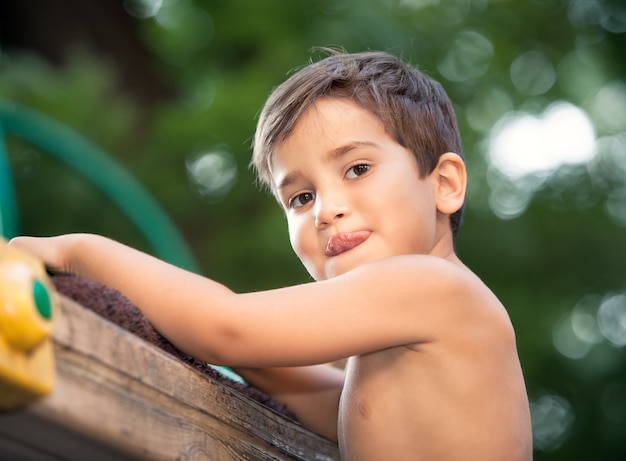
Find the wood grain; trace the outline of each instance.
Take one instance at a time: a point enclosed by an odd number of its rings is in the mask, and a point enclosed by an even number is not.
[[[56,380],[53,393],[17,411],[0,414],[0,459],[21,460],[194,460],[339,460],[337,445],[236,391],[223,385],[66,298],[62,298],[60,317],[54,331]]]

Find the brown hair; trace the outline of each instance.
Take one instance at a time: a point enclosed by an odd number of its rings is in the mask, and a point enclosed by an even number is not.
[[[272,153],[275,147],[289,136],[303,113],[322,97],[348,98],[380,119],[389,135],[398,143],[412,152],[416,158],[421,177],[425,177],[432,172],[443,153],[454,152],[462,156],[462,148],[454,111],[450,99],[440,84],[394,56],[384,52],[365,52],[352,54],[335,53],[298,71],[275,89],[268,99],[260,115],[255,136],[252,162],[262,183],[273,189],[270,166]],[[455,238],[462,219],[463,207],[450,217],[452,232]]]

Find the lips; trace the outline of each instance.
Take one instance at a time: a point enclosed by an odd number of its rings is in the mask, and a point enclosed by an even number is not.
[[[369,238],[371,231],[357,231],[359,232],[345,233],[339,233],[332,236],[329,240],[325,252],[328,257],[336,256],[352,249],[359,245]]]

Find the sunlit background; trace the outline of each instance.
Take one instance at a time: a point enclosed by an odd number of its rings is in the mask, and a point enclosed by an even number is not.
[[[457,242],[458,253],[494,290],[509,310],[514,323],[531,402],[536,460],[626,460],[626,3],[622,0],[215,0],[4,0],[0,5],[0,97],[39,111],[90,139],[131,172],[165,208],[192,249],[203,272],[242,292],[310,280],[289,248],[283,216],[271,197],[258,189],[248,165],[256,117],[270,90],[298,67],[319,56],[313,46],[340,46],[350,51],[387,50],[416,65],[444,84],[456,106],[470,177],[466,217]],[[149,241],[101,190],[41,149],[6,132],[6,143],[17,200],[20,233],[41,234],[82,231],[102,233],[152,252]]]

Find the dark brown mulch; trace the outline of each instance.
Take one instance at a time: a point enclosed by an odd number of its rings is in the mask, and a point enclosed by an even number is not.
[[[276,402],[264,393],[254,387],[236,382],[225,376],[207,364],[196,359],[180,351],[156,330],[152,325],[143,315],[140,310],[119,292],[96,282],[81,277],[64,275],[53,275],[52,281],[59,292],[117,325],[165,351],[221,383],[232,388],[283,415],[295,420],[294,415],[284,406]]]

